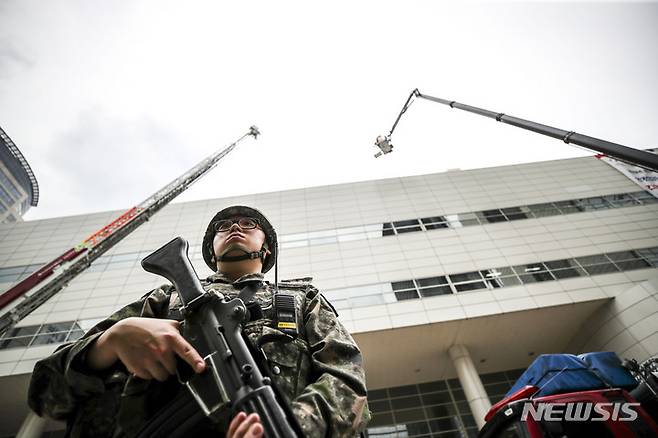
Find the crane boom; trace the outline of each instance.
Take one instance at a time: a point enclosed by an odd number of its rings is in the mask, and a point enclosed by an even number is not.
[[[390,138],[402,116],[413,102],[413,98],[420,98],[438,103],[493,119],[497,121],[558,139],[568,144],[574,144],[609,156],[622,161],[654,171],[658,171],[658,155],[649,152],[581,134],[572,131],[568,131],[516,117],[460,103],[423,94],[416,88],[410,94],[387,136],[378,136],[375,144],[382,150],[375,157],[391,152],[392,148]]]
[[[21,296],[25,296],[24,300],[0,317],[0,334],[22,319],[61,290],[72,280],[86,269],[94,261],[128,235],[214,167],[220,160],[234,149],[241,140],[250,135],[256,138],[260,133],[255,126],[251,126],[248,132],[224,149],[215,152],[153,194],[138,205],[129,209],[110,223],[88,237],[82,242],[46,264],[35,272],[0,295],[0,311]],[[32,289],[52,276],[56,269],[67,262],[72,263],[39,289],[26,296]]]

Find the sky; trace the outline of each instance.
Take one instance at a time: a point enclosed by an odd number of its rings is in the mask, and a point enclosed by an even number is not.
[[[230,144],[255,124],[263,134],[258,140],[246,139],[210,173],[177,198],[178,202],[340,183],[592,155],[586,151],[546,137],[428,101],[416,100],[393,133],[394,153],[375,159],[374,137],[388,132],[411,90],[492,110],[639,148],[658,147],[658,2],[635,3],[371,1],[144,1],[81,0],[77,1],[0,0],[0,124],[29,161],[41,188],[39,206],[26,213],[25,220],[126,209],[137,204],[214,151]]]

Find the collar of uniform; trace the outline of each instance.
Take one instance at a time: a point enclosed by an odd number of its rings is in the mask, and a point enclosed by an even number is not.
[[[208,281],[214,283],[221,283],[232,284],[236,285],[243,282],[256,280],[263,281],[264,277],[264,273],[254,273],[246,274],[234,281],[231,281],[223,272],[217,272],[207,278]]]

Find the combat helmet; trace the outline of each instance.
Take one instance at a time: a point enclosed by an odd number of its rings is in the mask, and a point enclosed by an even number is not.
[[[213,242],[215,234],[214,224],[221,220],[237,216],[251,217],[257,220],[266,237],[267,249],[269,253],[263,248],[259,251],[245,254],[240,256],[231,256],[230,260],[242,260],[252,258],[261,258],[263,261],[262,273],[267,273],[275,264],[278,250],[277,243],[277,236],[275,231],[268,219],[259,211],[250,207],[237,205],[225,208],[218,212],[208,224],[203,240],[202,253],[205,262],[211,270],[216,271],[217,267],[214,257]],[[224,256],[225,259],[230,257]]]

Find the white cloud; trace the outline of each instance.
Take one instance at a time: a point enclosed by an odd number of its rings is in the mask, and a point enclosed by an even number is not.
[[[42,207],[49,209],[57,215],[78,214],[86,212],[129,208],[145,198],[179,174],[181,167],[190,164],[180,147],[181,143],[175,133],[149,119],[125,120],[110,118],[100,109],[90,109],[81,113],[76,124],[58,136],[43,157],[38,157],[39,163],[46,164],[52,183],[41,187]]]
[[[145,183],[126,184],[113,178],[110,168],[99,168],[93,179],[86,168],[79,177],[75,154],[81,153],[87,163],[105,164],[106,146],[116,140],[131,147],[115,151],[111,162],[126,175],[142,175],[146,156],[151,157],[148,165],[168,169],[167,174],[150,175],[155,190],[217,148],[225,146],[255,123],[264,133],[257,143],[243,144],[214,171],[180,197],[185,200],[440,171],[450,168],[470,168],[582,155],[581,151],[554,140],[428,102],[416,102],[403,118],[394,136],[395,153],[374,161],[374,137],[388,131],[409,92],[417,86],[422,92],[637,147],[658,145],[658,112],[656,108],[658,65],[654,44],[658,37],[658,3],[500,3],[339,1],[329,4],[258,1],[231,3],[209,1],[45,2],[8,2],[12,20],[4,34],[29,54],[34,66],[20,74],[0,79],[3,101],[0,107],[0,122],[29,159],[42,188],[41,205],[28,212],[27,219],[134,205],[147,196]],[[103,192],[108,198],[74,204],[76,200]],[[172,149],[168,156],[153,154],[156,143]],[[63,158],[50,162],[44,159],[55,146]],[[173,168],[169,159],[174,150],[178,157]]]

